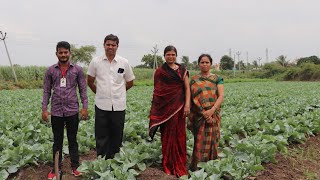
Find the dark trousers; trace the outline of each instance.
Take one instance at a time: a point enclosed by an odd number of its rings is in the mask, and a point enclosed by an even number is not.
[[[79,124],[79,120],[78,113],[77,114],[72,116],[66,117],[60,117],[52,116],[51,119],[52,129],[54,137],[53,152],[53,162],[55,162],[54,157],[56,152],[59,151],[59,167],[61,170],[61,165],[63,150],[62,152],[64,133],[64,128],[66,125],[68,142],[69,153],[71,161],[71,167],[76,169],[79,165],[79,156],[77,139],[77,133]]]
[[[95,108],[95,130],[96,146],[97,156],[101,155],[101,156],[107,158],[105,159],[109,159],[113,158],[116,153],[118,153],[122,144],[123,133],[125,116],[125,111],[106,111],[99,109],[96,105]]]

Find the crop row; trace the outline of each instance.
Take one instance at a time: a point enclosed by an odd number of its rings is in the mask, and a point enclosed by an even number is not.
[[[250,175],[254,175],[256,171],[263,169],[261,162],[275,162],[275,153],[279,151],[286,152],[286,146],[290,143],[304,142],[305,138],[320,132],[320,100],[317,91],[320,87],[320,83],[306,83],[296,82],[292,83],[276,82],[248,83],[230,83],[225,85],[225,101],[223,105],[221,134],[219,159],[199,164],[200,170],[195,172],[190,172],[190,177],[182,177],[182,179],[218,179],[224,176],[230,176],[234,179],[242,179]],[[42,90],[22,90],[10,91],[2,90],[0,94],[0,179],[6,179],[9,174],[17,172],[19,168],[41,162],[52,162],[51,156],[52,135],[50,124],[40,122]],[[80,169],[85,172],[86,178],[101,179],[134,179],[139,173],[152,164],[161,162],[161,151],[160,134],[156,135],[156,139],[151,143],[147,141],[148,116],[151,102],[153,88],[139,86],[131,89],[128,93],[124,142],[120,152],[112,160],[105,160],[99,157],[93,161],[83,161]],[[79,128],[78,139],[81,153],[85,153],[95,147],[94,134],[94,109],[93,94],[89,93],[89,112],[91,117],[89,121],[82,121]],[[188,131],[187,138],[187,148],[189,158],[192,152],[193,140],[192,135]],[[66,138],[64,144],[64,153],[68,154]]]

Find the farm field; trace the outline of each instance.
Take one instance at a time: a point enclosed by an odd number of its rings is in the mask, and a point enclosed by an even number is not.
[[[316,82],[243,82],[225,84],[225,98],[221,121],[220,159],[199,164],[200,170],[190,173],[190,177],[184,177],[180,179],[217,179],[227,176],[236,179],[243,179],[249,176],[254,176],[258,171],[263,170],[262,163],[275,162],[277,152],[286,153],[288,145],[303,142],[309,137],[320,132],[320,100],[319,95],[320,83]],[[5,179],[9,176],[28,164],[51,163],[51,156],[52,134],[50,125],[40,121],[42,90],[18,90],[12,91],[4,90],[0,91],[0,179]],[[159,134],[152,143],[147,141],[148,116],[150,108],[153,86],[134,86],[128,93],[124,139],[123,147],[113,160],[106,160],[99,158],[94,161],[82,161],[81,170],[85,172],[85,179],[134,179],[148,167],[161,163],[161,147]],[[89,121],[82,121],[79,126],[78,141],[81,153],[87,153],[95,146],[94,135],[94,100],[93,95],[89,90],[89,112],[91,117]],[[193,138],[190,132],[187,133],[188,156],[192,154]],[[65,137],[64,153],[68,154],[67,142]]]

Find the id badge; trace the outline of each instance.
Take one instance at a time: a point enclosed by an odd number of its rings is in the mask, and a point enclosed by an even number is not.
[[[66,78],[61,78],[60,83],[60,87],[66,87]]]

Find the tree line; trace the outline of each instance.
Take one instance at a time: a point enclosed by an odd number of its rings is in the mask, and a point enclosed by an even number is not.
[[[225,55],[220,58],[219,65],[219,70],[254,70],[270,68],[270,66],[278,66],[285,67],[300,66],[306,63],[315,64],[320,64],[320,58],[316,56],[302,57],[298,59],[292,61],[288,60],[285,55],[281,55],[271,62],[261,65],[256,59],[251,63],[246,63],[242,61],[235,62],[233,58],[227,55]],[[88,65],[92,59],[96,51],[96,47],[91,45],[76,47],[76,45],[71,45],[72,56],[71,61],[75,63],[81,63],[85,65]],[[137,68],[148,68],[153,69],[155,64],[155,59],[159,68],[165,61],[162,56],[158,55],[150,54],[145,54],[141,59],[141,64],[134,67]],[[198,70],[198,65],[196,60],[191,62],[189,56],[181,56],[181,64],[188,69],[193,70]]]

